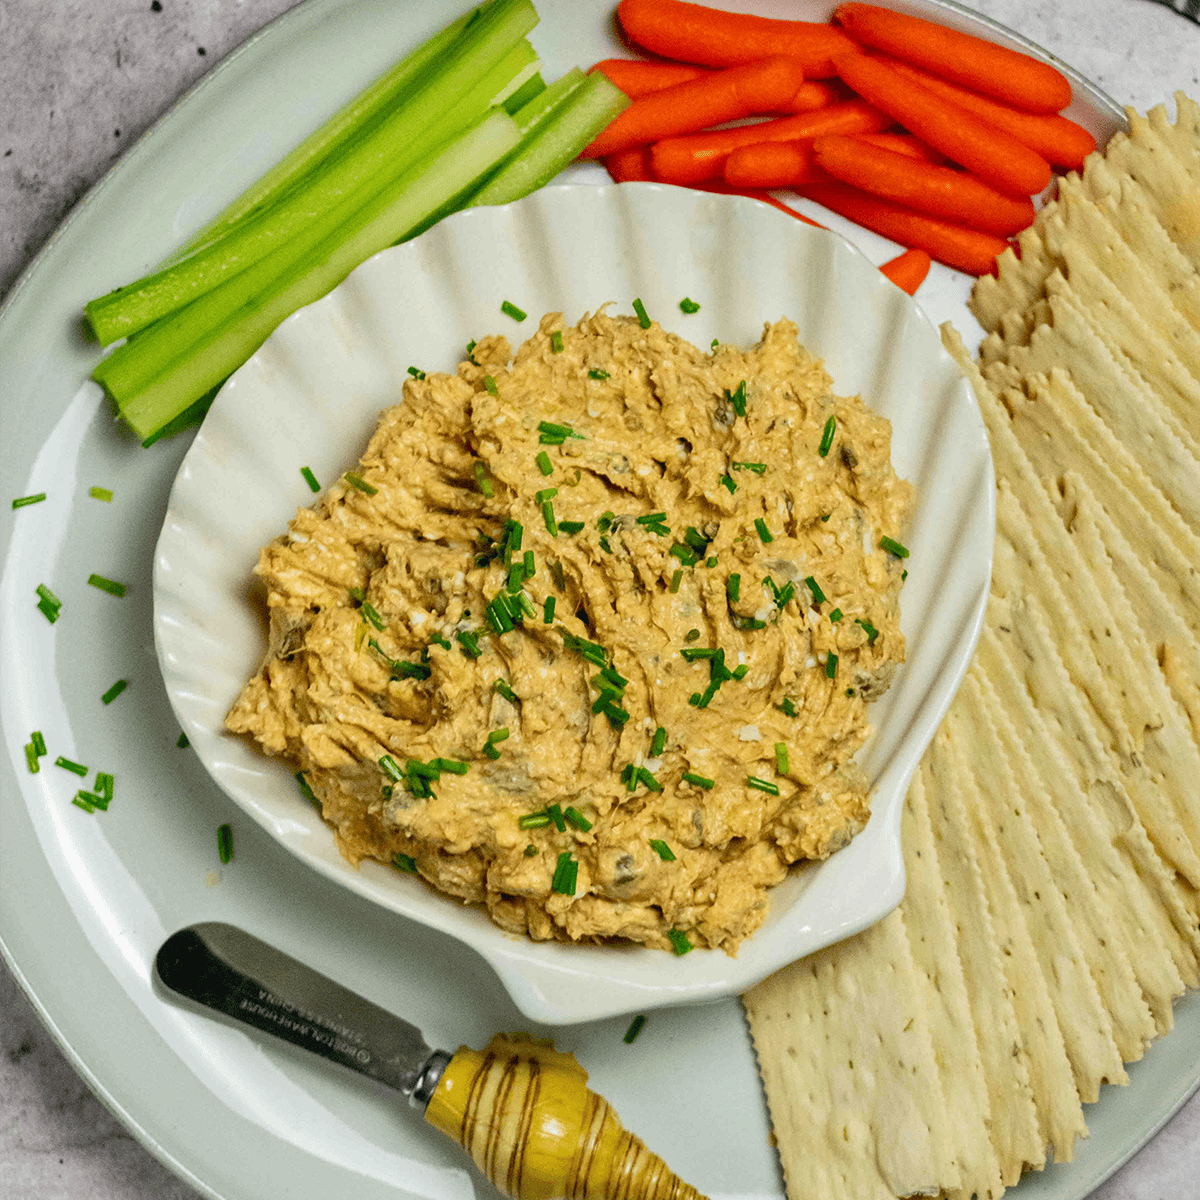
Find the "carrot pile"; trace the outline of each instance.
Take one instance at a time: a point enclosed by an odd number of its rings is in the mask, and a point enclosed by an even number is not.
[[[839,4],[830,23],[772,19],[718,10],[684,0],[620,0],[616,16],[626,36],[654,60],[607,59],[593,66],[629,96],[633,103],[581,155],[602,161],[615,181],[649,180],[755,196],[801,216],[766,192],[786,187],[908,248],[880,270],[910,294],[922,283],[932,258],[973,275],[989,273],[1008,240],[1033,220],[1033,198],[1049,186],[1055,169],[1078,169],[1097,144],[1089,131],[1060,113],[1071,101],[1071,84],[1057,68],[1023,53],[927,20],[857,1]]]

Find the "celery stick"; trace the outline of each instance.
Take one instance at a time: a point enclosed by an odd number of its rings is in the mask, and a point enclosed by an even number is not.
[[[328,293],[362,260],[397,241],[450,198],[468,194],[474,183],[510,153],[521,137],[513,119],[499,109],[482,118],[475,126],[392,182],[369,205],[319,243],[300,263],[287,268],[247,306],[230,312],[226,321],[195,343],[177,328],[178,340],[163,347],[160,368],[147,386],[126,393],[113,378],[104,384],[124,418],[141,438],[147,439],[245,361],[288,314]],[[150,341],[156,332],[151,330],[134,342]]]
[[[538,19],[530,0],[496,0],[494,6],[463,30],[444,68],[431,74],[408,101],[391,112],[332,161],[311,172],[273,204],[230,227],[225,234],[173,266],[88,303],[84,312],[103,345],[133,334],[253,264],[345,198],[356,194],[362,204],[389,180],[467,126],[537,58],[523,39]]]
[[[503,107],[511,115],[533,98],[545,90],[546,85],[540,74],[536,72],[527,79],[513,93],[503,100]]]
[[[542,114],[507,161],[468,201],[466,207],[503,204],[526,195],[547,183],[579,155],[581,150],[630,103],[629,98],[599,72],[589,74],[558,103]],[[513,118],[522,125],[522,111]],[[529,103],[539,105],[540,96]]]
[[[558,105],[583,82],[584,74],[578,67],[570,69],[562,76],[536,95],[529,98],[523,106],[511,112],[524,138],[550,111]]]
[[[453,43],[469,21],[477,19],[479,9],[473,9],[436,34],[399,62],[390,67],[246,190],[166,262],[177,261],[223,232],[252,210],[270,203],[345,142],[377,120],[384,111],[400,102],[429,65]]]

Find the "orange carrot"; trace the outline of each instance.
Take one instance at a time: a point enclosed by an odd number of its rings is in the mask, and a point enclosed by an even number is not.
[[[618,19],[626,35],[643,48],[668,58],[705,66],[726,66],[782,54],[800,61],[807,79],[833,77],[832,54],[853,44],[844,32],[825,23],[773,19],[722,11],[681,0],[620,0],[617,11]]]
[[[1055,113],[1072,102],[1071,82],[1054,67],[1028,55],[935,22],[864,3],[843,3],[835,10],[835,18],[857,43],[885,52],[973,90],[993,96],[1017,108],[1034,112]]]
[[[998,128],[1004,130],[1041,155],[1055,167],[1080,170],[1087,156],[1096,149],[1096,141],[1092,134],[1074,121],[1057,114],[1033,114],[1016,109],[936,77],[907,64],[896,61],[892,65],[899,71],[928,89],[959,105]]]
[[[814,162],[835,179],[918,212],[940,217],[968,227],[1000,235],[1012,235],[1031,223],[1035,214],[1031,200],[1001,193],[971,174],[911,158],[882,147],[868,145],[854,138],[831,136],[817,139],[813,145]]]
[[[879,133],[864,133],[853,135],[859,141],[906,155],[912,158],[941,165],[946,163],[946,157],[910,134],[883,132]]]
[[[1041,192],[1051,182],[1052,169],[1046,160],[1009,134],[922,86],[884,61],[857,51],[837,55],[838,74],[863,98],[885,112],[912,133],[1002,191],[1025,196]]]
[[[912,297],[928,274],[931,264],[930,255],[923,250],[910,248],[880,266],[879,270],[898,287]]]
[[[688,185],[720,176],[726,158],[735,148],[767,141],[791,141],[813,138],[831,133],[853,133],[879,131],[887,128],[892,120],[860,99],[830,106],[807,113],[739,127],[659,140],[651,148],[655,177],[665,182]]]
[[[614,183],[653,180],[649,151],[647,146],[637,146],[605,157],[603,163]]]
[[[790,113],[803,113],[853,99],[853,94],[840,80],[804,82],[789,103],[778,111]]]
[[[971,274],[980,275],[993,271],[996,257],[1009,245],[1006,241],[993,235],[920,214],[872,196],[855,188],[840,183],[814,183],[803,186],[802,194],[832,211],[904,246],[924,250],[934,259]]]
[[[632,99],[672,86],[711,74],[711,70],[682,63],[610,58],[596,63],[589,71],[602,73],[617,87]]]
[[[640,144],[775,110],[788,102],[803,82],[802,70],[795,60],[778,57],[733,67],[649,93],[635,100],[586,147],[580,157],[597,158]]]
[[[811,141],[790,141],[757,143],[735,149],[726,159],[723,168],[724,181],[733,187],[762,189],[796,187],[804,183],[827,177],[823,172],[814,170],[815,162]]]

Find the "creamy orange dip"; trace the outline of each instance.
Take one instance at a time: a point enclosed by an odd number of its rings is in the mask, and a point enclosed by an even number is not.
[[[658,327],[599,312],[570,327],[552,313],[513,357],[504,337],[483,338],[455,373],[405,381],[403,402],[384,412],[361,462],[262,552],[256,571],[267,587],[270,650],[226,720],[302,771],[348,859],[392,862],[461,900],[483,904],[501,927],[539,939],[625,939],[663,948],[720,947],[730,952],[764,920],[770,889],[796,860],[823,858],[846,844],[869,818],[867,784],[852,758],[868,732],[866,704],[886,688],[905,651],[899,624],[903,527],[912,492],[890,466],[890,425],[857,399],[834,396],[826,370],[797,343],[795,325],[781,319],[748,351],[722,344],[707,353]]]

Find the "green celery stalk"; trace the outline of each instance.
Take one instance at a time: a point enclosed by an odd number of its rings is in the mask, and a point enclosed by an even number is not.
[[[526,104],[529,100],[546,89],[546,85],[540,73],[535,72],[508,96],[503,101],[503,107],[511,115]]]
[[[195,340],[190,335],[183,310],[166,338],[155,327],[128,345],[152,344],[158,360],[146,383],[126,389],[120,371],[112,371],[99,378],[129,425],[143,440],[151,437],[244,362],[288,314],[326,294],[367,257],[395,243],[451,198],[468,194],[477,181],[508,155],[521,138],[514,120],[501,110],[494,110],[444,148],[407,171],[351,218],[338,226],[298,261],[281,259],[285,264],[245,305],[227,310],[227,319]],[[95,374],[116,358],[115,354],[102,361]]]
[[[511,156],[468,201],[466,207],[504,204],[528,194],[547,183],[576,158],[601,130],[629,105],[630,99],[599,71],[588,74],[556,104],[541,113]],[[523,109],[513,117],[521,126]],[[542,100],[540,95],[529,103],[536,106]]]
[[[374,123],[387,110],[402,102],[419,82],[424,72],[457,38],[469,21],[476,19],[479,9],[473,9],[436,34],[399,62],[390,67],[365,89],[359,93],[222,211],[166,262],[177,261],[214,239],[255,209],[269,204],[346,142]]]
[[[551,110],[561,104],[564,99],[581,84],[584,78],[583,72],[578,67],[574,67],[534,96],[528,98],[522,106],[515,110],[510,110],[524,138]]]
[[[536,56],[524,38],[538,19],[530,0],[496,0],[495,4],[465,29],[453,46],[444,69],[432,73],[410,99],[392,111],[319,170],[312,171],[275,202],[230,227],[223,235],[174,265],[86,304],[85,314],[102,345],[128,337],[248,268],[346,199],[355,198],[359,206],[400,173],[472,123],[498,96],[510,93],[515,76],[537,72]]]

